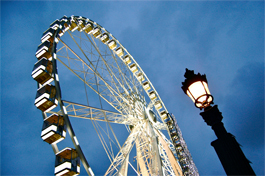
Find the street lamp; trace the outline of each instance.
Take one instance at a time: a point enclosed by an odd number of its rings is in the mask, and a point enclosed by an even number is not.
[[[213,97],[210,93],[207,80],[205,75],[198,74],[194,74],[194,71],[186,69],[186,73],[184,74],[185,80],[182,84],[182,88],[185,94],[187,94],[192,100],[197,108],[201,110],[204,109],[204,112],[201,112],[200,114],[208,125],[211,126],[218,139],[210,143],[214,148],[216,152],[227,175],[255,175],[254,171],[250,165],[250,161],[246,158],[234,136],[230,133],[227,132],[222,121],[223,117],[217,106],[218,105],[211,106],[213,103]]]

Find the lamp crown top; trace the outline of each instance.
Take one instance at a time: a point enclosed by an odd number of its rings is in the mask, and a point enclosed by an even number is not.
[[[201,78],[202,80],[207,82],[206,77],[205,73],[204,75],[199,74],[201,73],[196,74],[195,75],[194,70],[190,70],[186,68],[186,73],[185,71],[184,77],[187,79]]]
[[[195,70],[190,70],[186,68],[186,71],[184,75],[185,78],[189,79],[195,76],[194,71]]]
[[[205,77],[203,76],[207,77],[204,75],[199,74],[201,73],[196,74],[195,75],[194,70],[190,70],[186,68],[186,71],[184,75],[185,78],[190,79],[194,77],[198,76],[202,77],[201,76]]]

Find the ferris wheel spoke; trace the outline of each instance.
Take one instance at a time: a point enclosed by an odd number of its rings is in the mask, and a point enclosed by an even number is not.
[[[94,107],[84,105],[64,100],[63,101],[65,105],[68,116],[73,117],[87,119],[89,119],[97,121],[107,122],[120,124],[129,125],[133,125],[137,123],[139,119],[135,119],[132,115],[124,115],[119,113],[106,110]],[[161,130],[166,130],[166,126],[163,123],[157,122],[154,124],[156,129]],[[61,111],[57,112],[53,112],[51,111],[48,113],[56,113],[61,114]],[[171,149],[173,149],[173,145],[170,143],[172,145]]]
[[[137,121],[138,120],[129,115],[124,115],[119,113],[106,110],[89,106],[84,105],[67,101],[63,100],[64,103],[69,117],[81,118],[86,119],[90,119],[90,120],[106,122],[121,124],[126,125],[132,125],[136,123]],[[61,111],[57,112],[50,111],[49,113],[53,113],[62,114],[62,112]]]
[[[66,67],[71,71],[87,85],[98,94],[106,101],[111,105],[117,110],[124,113],[129,114],[128,110],[124,104],[126,101],[126,99],[119,95],[122,95],[120,94],[113,89],[112,86],[107,83],[98,73],[91,69],[91,67],[87,64],[73,51],[65,44],[68,49],[75,54],[75,55],[80,60],[75,60],[80,64],[87,68],[84,70],[81,66],[77,68],[73,69],[72,68],[73,65],[68,64],[70,59],[71,61],[71,57],[61,57],[61,55],[57,55],[57,60],[58,60]],[[85,79],[88,77],[84,75],[89,73],[90,75],[94,75],[94,79]],[[58,57],[62,58],[66,58],[68,59],[68,63],[64,62],[60,59]],[[96,79],[100,81],[101,82],[95,82],[95,81],[95,77],[100,79]],[[80,72],[76,70],[81,69]],[[83,75],[79,73],[86,73]],[[111,100],[113,101],[109,101],[109,99]]]
[[[99,138],[106,153],[110,161],[111,162],[112,162],[114,158],[114,154],[112,146],[113,143],[117,148],[120,148],[120,144],[118,142],[116,143],[110,136],[109,132],[104,129],[103,129],[101,125],[95,121],[91,120],[93,121],[91,121],[96,131]],[[105,140],[106,137],[108,142],[106,142],[106,138]]]
[[[120,150],[111,164],[104,176],[111,175],[111,176],[118,175],[119,175],[120,171],[121,173],[123,168],[124,169],[126,162],[125,162],[134,144],[135,140],[139,135],[141,130],[141,125],[137,125],[137,126],[133,128],[133,129],[128,137]]]

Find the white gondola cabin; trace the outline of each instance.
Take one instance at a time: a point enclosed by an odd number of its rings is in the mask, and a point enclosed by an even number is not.
[[[149,91],[149,96],[151,100],[155,100],[157,97],[155,91],[151,91],[150,93]]]
[[[105,42],[109,41],[109,35],[107,33],[103,33],[100,38],[100,39],[103,43],[107,43]]]
[[[115,51],[118,56],[121,57],[124,55],[124,51],[122,47],[118,47]]]
[[[56,154],[55,167],[55,176],[66,176],[79,175],[80,171],[80,159],[75,149],[69,148],[68,147],[64,149]]]
[[[93,31],[93,24],[91,22],[87,22],[86,26],[85,27],[84,31],[89,34]]]
[[[44,32],[42,37],[41,40],[42,43],[48,40],[48,41],[53,42],[54,38],[55,30],[51,28],[48,29]]]
[[[130,70],[134,73],[138,71],[137,65],[134,63],[130,65]]]
[[[43,85],[45,85],[50,83],[55,79],[52,77],[52,73],[53,67],[52,62],[46,59],[47,58],[42,58],[42,59],[35,63],[32,73],[32,75],[33,79],[37,81],[39,83]]]
[[[131,63],[131,59],[129,55],[127,55],[123,57],[123,60],[127,65]]]
[[[56,90],[55,86],[53,86],[48,84],[44,86],[43,86],[37,90],[37,92],[35,102],[35,106],[39,109],[44,112],[47,112],[53,109],[58,105],[58,101],[56,95]]]
[[[143,83],[143,88],[147,91],[152,88],[150,86],[150,85],[148,81],[147,81]]]
[[[163,107],[162,106],[159,100],[155,102],[154,107],[158,110],[159,110]]]
[[[164,111],[160,112],[160,115],[163,120],[167,118],[167,113],[164,109]]]
[[[53,114],[51,115],[45,119],[44,120],[44,121],[41,134],[41,138],[46,142],[50,144],[55,144],[59,142],[65,138],[66,136],[66,126],[64,122],[63,116],[60,116],[56,114]]]
[[[113,39],[109,41],[108,44],[109,48],[112,50],[116,48],[117,46],[117,44],[115,40]]]
[[[96,38],[100,37],[101,31],[102,30],[98,27],[95,27],[95,28],[92,33],[95,38]]]
[[[61,23],[58,19],[56,20],[52,23],[50,24],[50,28],[55,29],[53,30],[57,30],[60,26]]]
[[[68,30],[69,30],[70,23],[67,21],[63,21],[62,24],[62,32],[64,33]]]
[[[78,19],[78,24],[79,26],[77,30],[80,32],[82,32],[86,26],[86,21],[82,19]]]
[[[72,31],[70,32],[74,32],[77,28],[78,30],[78,26],[73,18],[72,20],[71,18],[71,22],[69,23],[71,23],[69,29]]]
[[[63,33],[63,34],[68,30],[70,25],[69,18],[65,16],[60,19],[61,23],[61,30]]]
[[[35,54],[38,59],[39,60],[43,58],[44,57],[48,59],[49,60],[51,60],[52,57],[51,52],[52,46],[53,46],[51,42],[47,41],[45,41],[45,42],[39,45],[37,49],[36,54]]]
[[[60,20],[61,22],[64,21],[64,22],[68,21],[68,17],[64,15]]]
[[[138,72],[136,75],[138,81],[141,82],[145,80],[144,76],[142,72]]]
[[[60,37],[64,34],[65,31],[61,30],[62,28],[62,23],[63,25],[62,21],[57,19],[58,20],[55,20],[52,24],[51,22],[50,29],[53,29],[54,31],[54,32],[59,29],[58,34]],[[53,41],[52,39],[51,42]]]

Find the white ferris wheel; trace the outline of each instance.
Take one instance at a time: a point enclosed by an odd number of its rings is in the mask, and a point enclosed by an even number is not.
[[[64,17],[59,20],[55,20],[43,34],[41,42],[36,51],[36,56],[38,60],[35,64],[31,76],[39,83],[35,102],[35,106],[42,111],[43,119],[43,127],[41,133],[42,139],[51,145],[55,154],[55,165],[54,174],[58,176],[65,175],[80,175],[80,164],[84,167],[88,175],[97,175],[90,166],[87,160],[90,156],[83,153],[69,118],[80,118],[90,120],[99,139],[103,147],[110,164],[104,175],[128,175],[128,167],[137,175],[174,175],[178,176],[187,175],[199,175],[196,167],[191,157],[173,114],[169,114],[162,100],[149,79],[133,57],[112,34],[100,25],[86,17],[76,16]],[[64,99],[62,95],[64,91],[59,80],[58,72],[59,64],[75,75],[74,79],[82,81],[86,104]],[[59,150],[58,144],[66,137],[66,131],[70,137],[74,147],[69,147]],[[124,128],[128,131],[127,140],[121,141],[117,136],[117,127]],[[90,106],[89,95],[88,91],[92,91],[97,97],[99,107]],[[111,106],[112,110],[108,110],[103,107],[104,102]],[[130,162],[129,157],[135,157],[135,163]],[[116,124],[114,130],[112,124]],[[65,74],[60,76],[65,78]]]

